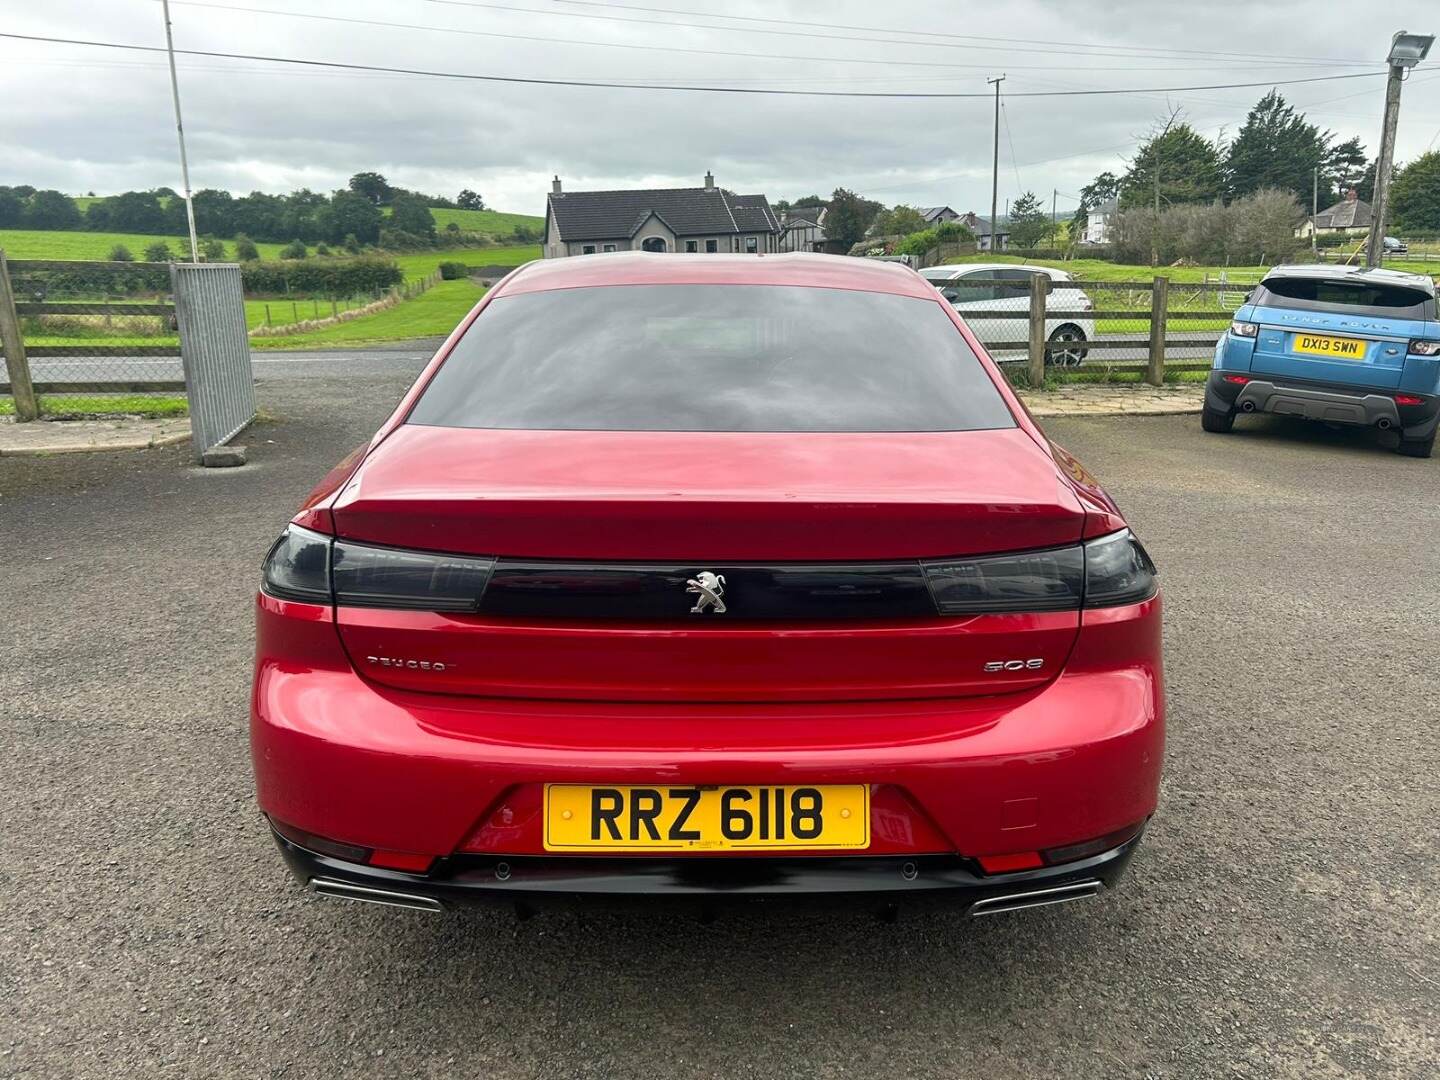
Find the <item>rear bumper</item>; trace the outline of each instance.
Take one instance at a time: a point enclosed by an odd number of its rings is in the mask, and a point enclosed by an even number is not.
[[[768,899],[835,900],[848,905],[863,905],[868,899],[887,903],[934,900],[965,906],[975,915],[1086,898],[1116,884],[1140,842],[1142,833],[1111,850],[1073,863],[1020,872],[984,875],[972,861],[952,855],[885,857],[624,859],[568,856],[506,857],[460,855],[440,860],[425,874],[402,873],[331,858],[306,850],[273,833],[286,863],[299,882],[321,895],[426,910],[499,901],[532,905],[662,898],[740,901]]]
[[[1231,410],[1296,416],[1307,419],[1400,431],[1406,438],[1424,438],[1434,431],[1440,416],[1440,396],[1420,396],[1422,404],[1401,406],[1394,400],[1396,391],[1252,376],[1248,373],[1214,370],[1207,381],[1206,405],[1217,412]],[[1244,374],[1248,381],[1242,384],[1227,382],[1224,376]]]
[[[499,857],[545,857],[539,790],[544,783],[712,785],[867,784],[873,792],[869,857],[927,855],[978,857],[1042,851],[1090,841],[1148,819],[1156,808],[1164,743],[1164,690],[1160,648],[1161,602],[1159,595],[1138,605],[1087,611],[1072,653],[1058,678],[1034,690],[961,699],[759,704],[545,701],[472,698],[387,689],[358,676],[340,645],[330,608],[260,598],[251,725],[258,805],[269,817],[306,833],[362,848],[443,858],[463,853]]]

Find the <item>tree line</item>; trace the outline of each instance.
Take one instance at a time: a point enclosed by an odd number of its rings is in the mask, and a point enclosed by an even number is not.
[[[463,189],[454,200],[393,186],[378,172],[360,172],[351,177],[346,187],[325,195],[305,188],[278,196],[258,191],[238,197],[225,190],[203,189],[192,194],[197,234],[219,237],[245,236],[259,241],[358,246],[380,244],[384,233],[388,248],[423,247],[437,240],[437,230],[431,206],[484,210],[483,198],[471,189]],[[21,185],[0,188],[0,228],[118,232],[172,236],[187,233],[185,202],[170,187],[126,192],[90,201],[83,211],[75,199],[61,192]]]
[[[1082,229],[1089,213],[1113,199],[1122,213],[1146,207],[1152,212],[1193,204],[1228,204],[1269,191],[1290,195],[1297,225],[1316,203],[1322,211],[1354,190],[1361,201],[1372,200],[1376,168],[1358,137],[1340,141],[1334,132],[1320,128],[1272,89],[1253,106],[1235,137],[1206,138],[1175,111],[1151,128],[1122,173],[1103,172],[1082,188],[1071,231]],[[1396,231],[1440,232],[1440,152],[1431,152],[1395,169],[1392,182],[1389,224]]]

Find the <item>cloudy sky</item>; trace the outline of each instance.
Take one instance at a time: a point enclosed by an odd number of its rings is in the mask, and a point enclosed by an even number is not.
[[[1001,202],[1028,188],[1071,208],[1080,187],[1102,169],[1121,170],[1137,136],[1175,105],[1208,136],[1237,130],[1252,103],[1273,83],[1314,121],[1375,150],[1384,79],[1297,80],[1380,71],[1395,29],[1440,33],[1440,6],[1432,2],[1277,1],[1033,0],[963,5],[950,0],[728,0],[723,6],[691,0],[171,0],[176,48],[507,77],[837,91],[987,94],[986,78],[1006,74],[999,175]],[[184,56],[178,60],[194,188],[332,190],[356,170],[377,169],[401,185],[448,194],[472,186],[496,209],[540,213],[552,173],[572,189],[697,184],[708,167],[725,187],[787,199],[844,185],[880,200],[986,211],[989,199],[993,102],[986,97],[945,99],[784,96],[526,85]],[[0,184],[27,183],[79,193],[180,185],[164,55],[0,38]],[[163,22],[159,0],[0,0],[0,32],[163,47]],[[1402,160],[1440,145],[1440,54],[1406,83],[1397,151]],[[1262,82],[1263,87],[1166,93],[1155,88]],[[1075,96],[1084,89],[1125,89],[1124,95]]]

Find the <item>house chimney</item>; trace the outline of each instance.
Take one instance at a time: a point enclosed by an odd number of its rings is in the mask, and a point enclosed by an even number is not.
[[[557,194],[562,194],[562,184],[560,179],[557,174],[552,181],[552,193]]]
[[[1358,201],[1358,191],[1354,188],[1349,188],[1346,192],[1346,202],[1353,202]]]
[[[713,175],[711,171],[707,170],[704,179],[704,187],[707,189],[713,189],[715,185]]]

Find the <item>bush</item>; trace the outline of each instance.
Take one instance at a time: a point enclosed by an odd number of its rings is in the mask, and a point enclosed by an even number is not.
[[[369,294],[390,288],[403,282],[403,273],[393,261],[372,255],[346,259],[331,259],[323,262],[291,260],[282,261],[248,262],[242,266],[242,283],[246,294],[265,295],[282,295],[288,292],[310,293],[327,296],[340,297]]]
[[[384,249],[396,251],[415,250],[422,250],[433,246],[430,238],[401,229],[387,228],[382,228],[379,235],[379,246]]]
[[[449,221],[445,227],[445,231],[452,236],[458,236],[461,230],[459,224],[454,221]]]
[[[1274,189],[1263,189],[1228,204],[1182,204],[1161,211],[1159,215],[1149,209],[1135,208],[1118,214],[1111,225],[1112,256],[1117,262],[1149,263],[1153,247],[1161,264],[1167,265],[1182,259],[1210,265],[1222,264],[1255,265],[1263,260],[1275,262],[1291,258],[1304,242],[1294,236],[1294,229],[1304,216],[1292,193]]]
[[[149,244],[144,250],[144,260],[151,262],[167,262],[172,260],[172,254],[167,244],[163,240]]]
[[[237,233],[234,238],[236,260],[242,262],[257,261],[260,257],[258,249],[254,242],[244,233]]]
[[[438,267],[442,280],[456,280],[468,277],[468,268],[466,264],[454,261],[446,261],[440,263]]]
[[[223,241],[213,237],[204,237],[199,242],[199,254],[205,262],[222,262],[225,258],[225,247]]]
[[[331,250],[327,244],[323,242],[318,243],[315,249],[315,254],[318,256],[327,256],[331,255]]]
[[[116,262],[134,262],[134,257],[128,248],[121,244],[116,244],[111,250],[108,256],[109,261]]]
[[[302,260],[306,258],[308,254],[305,244],[300,240],[296,239],[287,244],[279,253],[279,258],[287,260]]]
[[[357,254],[361,251],[361,246],[355,234],[349,233],[345,235],[342,244],[344,250],[352,255]]]

